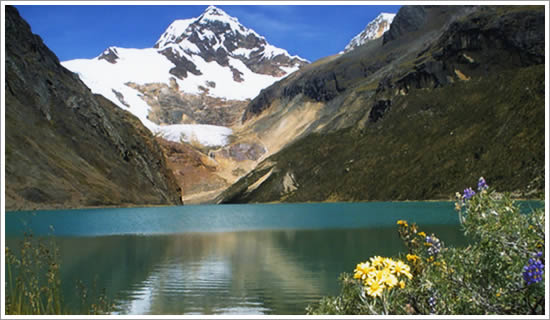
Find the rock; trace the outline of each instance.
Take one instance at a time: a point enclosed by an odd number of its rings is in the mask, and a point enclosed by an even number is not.
[[[39,36],[32,34],[29,26],[13,6],[6,6],[5,32],[6,36],[6,147],[9,151],[6,160],[6,210],[73,208],[93,206],[112,206],[181,204],[181,194],[172,174],[167,168],[161,149],[153,139],[151,132],[144,127],[138,119],[101,96],[95,95],[72,73],[60,65],[59,60],[43,43]],[[114,64],[116,52],[105,53],[105,59],[111,59]]]

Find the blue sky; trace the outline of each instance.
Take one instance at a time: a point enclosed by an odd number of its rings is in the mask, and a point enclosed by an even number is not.
[[[152,47],[171,22],[177,19],[185,19],[199,16],[208,5],[16,5],[20,13],[31,26],[33,32],[41,36],[48,47],[54,51],[61,61],[79,58],[92,58],[98,56],[106,47],[113,46],[132,48],[143,48]],[[295,54],[312,61],[341,51],[350,40],[381,12],[396,13],[401,6],[377,5],[222,5],[214,4],[236,18],[245,26],[251,28],[266,38],[269,43],[287,50],[291,54]]]

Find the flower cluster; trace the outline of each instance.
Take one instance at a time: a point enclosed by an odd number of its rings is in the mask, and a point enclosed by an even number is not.
[[[435,314],[436,301],[436,297],[435,296],[431,296],[428,300],[428,304],[430,308],[430,312],[431,314]]]
[[[399,225],[401,225],[405,227],[408,227],[408,224],[406,220],[398,220],[397,223]]]
[[[431,236],[426,236],[425,240],[425,244],[428,248],[427,251],[430,256],[434,256],[438,254],[441,250],[441,241],[436,237],[432,234]]]
[[[402,276],[412,279],[409,266],[400,260],[395,261],[390,258],[385,258],[378,256],[370,257],[370,261],[366,261],[358,264],[357,265],[354,271],[354,278],[360,280],[366,286],[367,294],[373,297],[381,296],[385,289],[389,290],[396,286],[403,288],[406,286],[404,280],[399,278]]]
[[[484,190],[487,190],[489,188],[484,178],[482,177],[480,177],[478,181],[478,191],[481,192]]]
[[[466,189],[465,188],[463,197],[465,200],[469,200],[476,194],[474,190],[470,187]]]
[[[527,285],[533,284],[542,281],[542,277],[544,270],[544,265],[539,258],[542,256],[542,251],[535,254],[536,259],[532,258],[529,259],[528,264],[524,267],[523,278]]]

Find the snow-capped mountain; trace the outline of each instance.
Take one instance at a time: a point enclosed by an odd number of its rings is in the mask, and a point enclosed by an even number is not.
[[[230,128],[207,126],[198,119],[192,119],[191,124],[182,124],[182,118],[189,119],[190,115],[177,110],[179,104],[188,111],[191,97],[204,96],[216,98],[208,101],[241,101],[255,97],[264,88],[308,63],[308,61],[269,44],[265,38],[240,23],[237,18],[230,16],[220,9],[210,5],[199,17],[173,21],[152,48],[138,49],[110,47],[97,57],[92,59],[79,59],[62,62],[64,66],[78,75],[93,92],[101,94],[135,115],[152,131],[161,133],[171,140],[178,141],[182,132],[188,137],[195,136],[208,145],[225,144],[225,136],[231,133]],[[169,106],[171,114],[175,114],[167,125],[162,125],[157,117],[150,117],[153,106],[158,110]],[[217,137],[207,137],[201,132],[196,132],[195,127]],[[197,123],[203,126],[198,128]],[[217,106],[205,106],[213,108]]]
[[[348,52],[359,46],[360,46],[371,40],[377,39],[382,36],[385,32],[389,30],[391,24],[396,14],[388,13],[380,13],[375,19],[368,23],[364,30],[353,38],[352,39],[345,48],[343,52]]]

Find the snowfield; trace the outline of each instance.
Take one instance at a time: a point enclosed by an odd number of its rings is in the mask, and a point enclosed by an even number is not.
[[[174,21],[159,38],[154,48],[137,49],[131,48],[109,47],[98,57],[91,59],[78,59],[61,62],[63,66],[79,75],[80,79],[95,93],[102,95],[120,107],[137,116],[148,129],[164,136],[169,140],[179,142],[182,135],[189,138],[194,137],[201,143],[209,146],[226,144],[228,135],[232,133],[230,128],[207,125],[158,125],[147,119],[151,108],[142,98],[140,92],[125,85],[130,82],[140,85],[160,83],[170,86],[170,81],[176,81],[180,91],[190,94],[202,94],[204,89],[208,87],[208,95],[213,97],[236,100],[243,100],[255,98],[260,91],[282,78],[254,72],[235,56],[249,56],[253,49],[236,48],[232,53],[223,45],[225,34],[217,35],[207,29],[203,29],[199,37],[213,39],[212,48],[220,48],[229,53],[228,58],[229,67],[222,66],[215,61],[207,62],[201,56],[199,47],[182,35],[187,35],[197,23],[202,25],[211,21],[218,21],[230,26],[230,32],[246,35],[252,34],[265,40],[254,31],[241,25],[237,19],[229,16],[221,10],[211,6],[200,17]],[[169,73],[176,65],[160,52],[170,49],[176,58],[185,59],[193,63],[201,74],[197,75],[188,72],[186,77],[180,79]],[[280,54],[306,61],[296,56],[290,56],[286,50],[275,47],[266,42],[262,54],[267,60]],[[241,74],[242,82],[234,81],[231,68],[237,69]],[[288,74],[298,70],[299,66],[280,66]],[[114,63],[99,58],[106,54]],[[215,82],[215,86],[208,85],[209,82]]]

